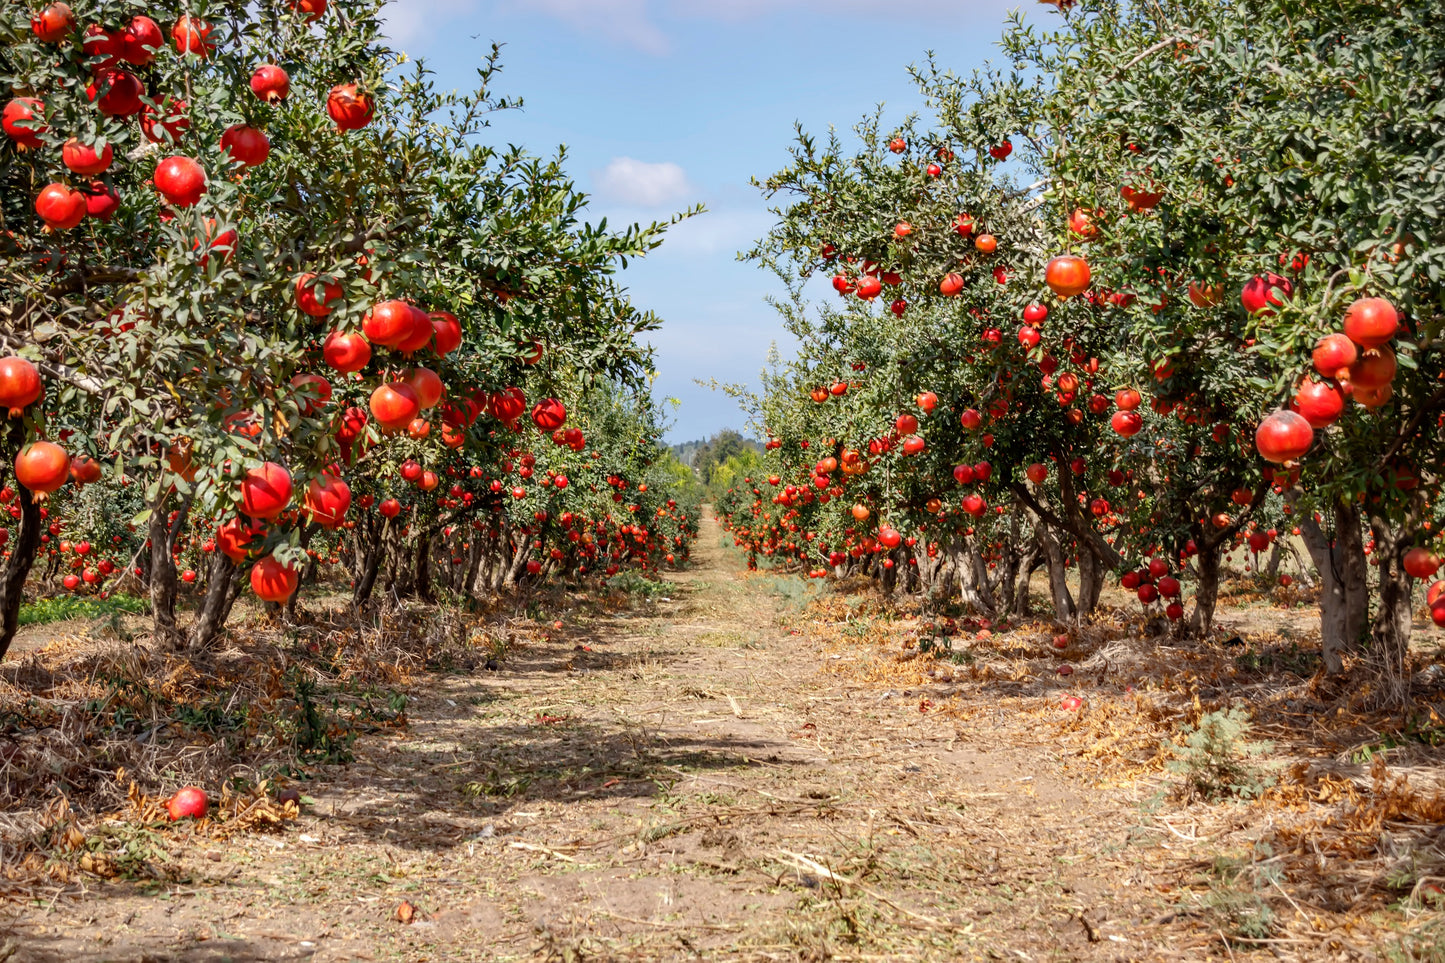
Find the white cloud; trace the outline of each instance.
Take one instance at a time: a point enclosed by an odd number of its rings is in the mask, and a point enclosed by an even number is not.
[[[647,0],[498,0],[497,9],[512,13],[542,14],[562,21],[580,32],[597,34],[649,54],[660,55],[670,52],[669,38],[649,17]]]
[[[408,44],[432,38],[450,22],[471,16],[478,6],[478,0],[392,0],[383,9],[381,18],[385,23],[385,32],[388,38],[404,50]]]
[[[649,163],[626,157],[615,157],[602,172],[597,172],[594,177],[600,196],[609,201],[648,208],[655,208],[683,200],[695,193],[682,167],[672,162]]]

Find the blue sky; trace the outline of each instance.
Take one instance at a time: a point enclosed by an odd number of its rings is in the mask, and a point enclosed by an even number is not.
[[[961,73],[995,56],[1004,16],[1019,0],[939,0],[929,3],[831,0],[399,0],[389,8],[389,32],[399,47],[426,59],[445,86],[467,87],[492,40],[506,43],[498,92],[524,98],[525,109],[498,117],[493,130],[498,144],[519,143],[540,154],[567,145],[570,171],[592,198],[592,217],[620,221],[660,219],[691,204],[705,203],[709,212],[675,229],[661,249],[623,274],[636,304],[659,313],[665,326],[651,338],[657,350],[655,394],[680,399],[668,440],[693,440],[725,427],[742,427],[743,417],[731,398],[694,384],[696,378],[753,384],[773,342],[786,354],[792,348],[765,296],[782,292],[777,279],[734,256],[768,229],[766,202],[748,182],[785,166],[795,120],[811,131],[850,127],[882,101],[897,119],[923,106],[905,71],[932,49],[943,64]]]

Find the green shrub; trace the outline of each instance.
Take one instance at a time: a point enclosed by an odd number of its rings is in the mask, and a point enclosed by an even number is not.
[[[84,618],[93,619],[122,614],[142,614],[148,611],[148,601],[139,597],[124,595],[113,595],[103,599],[67,595],[37,600],[33,603],[22,604],[19,613],[19,622],[21,626]]]
[[[1176,758],[1166,765],[1169,770],[1184,776],[1187,793],[1211,800],[1226,798],[1245,799],[1258,797],[1275,783],[1277,778],[1252,762],[1272,748],[1269,742],[1252,742],[1247,739],[1252,727],[1248,714],[1242,709],[1232,708],[1204,715],[1197,726],[1188,726],[1183,730],[1184,746],[1169,745]]]

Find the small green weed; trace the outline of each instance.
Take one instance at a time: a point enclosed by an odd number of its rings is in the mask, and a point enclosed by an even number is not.
[[[1210,713],[1202,717],[1198,725],[1183,729],[1185,746],[1169,745],[1176,758],[1166,764],[1169,770],[1184,776],[1187,793],[1212,801],[1227,798],[1246,799],[1258,797],[1276,782],[1276,777],[1252,762],[1272,748],[1272,743],[1248,741],[1252,727],[1248,714],[1242,709],[1233,708]]]
[[[148,611],[148,602],[142,598],[126,595],[114,595],[107,598],[89,598],[68,595],[42,599],[21,605],[19,613],[19,625],[45,624],[65,620],[86,618],[91,619],[106,618],[122,614],[141,614]]]
[[[1205,879],[1209,889],[1202,897],[1202,909],[1218,922],[1221,931],[1245,940],[1268,940],[1274,932],[1277,922],[1276,913],[1262,895],[1267,889],[1278,885],[1282,874],[1278,863],[1272,860],[1273,852],[1267,843],[1259,842],[1248,856],[1237,858],[1218,856]]]

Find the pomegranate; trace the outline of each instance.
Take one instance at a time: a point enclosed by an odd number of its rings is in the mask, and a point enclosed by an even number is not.
[[[1099,229],[1094,220],[1094,215],[1089,211],[1082,209],[1075,209],[1068,220],[1068,229],[1074,235],[1086,241],[1096,238],[1099,234]]]
[[[63,230],[75,227],[83,220],[87,212],[87,204],[85,195],[63,184],[51,183],[42,189],[35,203],[35,211],[50,230]]]
[[[1364,352],[1348,370],[1348,379],[1355,387],[1357,391],[1361,388],[1371,389],[1389,385],[1393,380],[1397,372],[1397,363],[1394,350],[1387,344],[1382,344],[1377,348]]]
[[[1357,361],[1358,353],[1355,343],[1347,335],[1335,333],[1325,336],[1318,341],[1312,353],[1312,359],[1315,370],[1323,377],[1332,378],[1347,377],[1349,368]]]
[[[274,104],[286,99],[289,94],[289,75],[282,67],[272,64],[265,64],[256,68],[250,80],[250,88],[259,99],[268,104]]]
[[[316,21],[324,14],[328,6],[328,0],[288,0],[288,4],[291,9],[303,15],[308,24]]]
[[[433,346],[435,353],[439,356],[445,356],[460,347],[462,337],[461,325],[455,315],[444,311],[436,311],[429,314],[434,333],[434,341]],[[539,358],[541,346],[537,345]]]
[[[43,386],[37,369],[29,360],[14,355],[0,359],[0,408],[8,409],[8,417],[15,418],[23,416],[23,410],[41,397]]]
[[[156,114],[150,106],[144,106],[140,121],[142,133],[150,141],[156,143],[175,143],[190,126],[190,121],[186,115],[187,103],[183,100],[172,101],[168,98],[160,103],[160,116]]]
[[[907,435],[915,433],[918,427],[918,421],[916,417],[910,414],[901,414],[896,419],[894,425],[898,435]]]
[[[405,382],[398,381],[378,386],[373,392],[370,398],[370,409],[377,423],[390,432],[405,429],[417,416],[420,409],[419,400],[414,389]]]
[[[378,511],[384,517],[389,519],[394,518],[401,512],[402,507],[399,501],[394,498],[389,498],[382,501],[378,506]]]
[[[92,181],[88,190],[84,191],[87,216],[96,218],[103,222],[108,222],[118,209],[120,202],[119,195],[115,189],[100,181]]]
[[[1345,400],[1343,392],[1334,384],[1307,379],[1301,383],[1291,404],[1291,408],[1301,414],[1313,428],[1323,428],[1332,424],[1340,418],[1344,410]]]
[[[44,104],[40,99],[29,97],[14,98],[7,103],[0,117],[0,128],[21,147],[32,149],[44,146],[40,136],[50,130],[43,122]]]
[[[516,387],[509,387],[500,392],[491,393],[488,400],[488,407],[493,416],[502,422],[509,425],[516,421],[525,411],[526,401],[521,389]]]
[[[331,399],[333,392],[332,385],[326,378],[313,374],[302,373],[294,376],[290,382],[293,387],[304,390],[310,397],[299,398],[298,405],[303,415],[312,415]]]
[[[562,427],[566,419],[566,410],[562,403],[555,398],[545,398],[538,402],[533,408],[531,416],[534,423],[542,432],[550,432]]]
[[[1189,301],[1197,308],[1207,308],[1216,306],[1223,302],[1224,292],[1223,286],[1218,284],[1207,284],[1193,280],[1189,285],[1187,290]]]
[[[1087,262],[1082,258],[1072,255],[1062,255],[1054,258],[1047,264],[1045,277],[1046,282],[1052,291],[1061,298],[1067,298],[1083,293],[1089,286],[1091,273]]]
[[[1355,343],[1366,350],[1383,345],[1394,337],[1400,327],[1398,314],[1390,302],[1382,298],[1372,297],[1357,300],[1348,307],[1344,322],[1344,333]]]
[[[355,83],[334,86],[328,94],[327,105],[327,112],[340,131],[355,130],[365,127],[372,121],[374,113],[374,100],[370,94],[361,91]]]
[[[435,331],[428,313],[414,306],[410,306],[411,310],[411,328],[403,339],[395,346],[397,350],[408,356],[428,346],[434,337]]]
[[[1037,485],[1042,483],[1046,480],[1048,473],[1047,467],[1040,463],[1033,463],[1026,468],[1025,474],[1029,481]]]
[[[423,367],[413,369],[404,379],[412,387],[418,398],[419,405],[422,410],[429,410],[437,405],[445,391],[444,386],[439,376],[435,372]]]
[[[31,28],[34,35],[40,42],[55,43],[63,41],[74,29],[76,21],[71,8],[63,2],[56,2],[48,5],[31,19]]]
[[[400,300],[390,300],[376,303],[363,319],[363,332],[370,342],[388,347],[395,347],[402,343],[413,331],[415,323],[414,308],[410,305]]]
[[[961,292],[964,286],[964,280],[961,274],[955,273],[950,273],[942,279],[939,285],[939,289],[940,293],[946,296],[956,296]]]
[[[1256,276],[1246,283],[1241,293],[1241,302],[1248,313],[1271,317],[1275,312],[1269,308],[1279,308],[1293,296],[1294,286],[1288,279],[1272,272],[1261,276]]]
[[[139,79],[128,71],[113,68],[101,71],[87,88],[87,94],[101,112],[109,116],[127,117],[142,111],[144,106],[141,99],[144,89]]]
[[[176,22],[171,32],[171,36],[177,53],[184,55],[195,54],[204,59],[215,49],[215,45],[208,42],[214,28],[204,20],[184,14]]]
[[[109,168],[113,159],[113,149],[109,143],[104,144],[100,152],[96,151],[93,146],[82,144],[77,138],[71,137],[62,148],[62,162],[74,173],[87,176],[99,175]]]
[[[347,374],[361,370],[369,363],[372,353],[370,343],[359,333],[334,331],[328,335],[323,344],[323,359],[328,366],[342,374]]]
[[[262,131],[244,124],[236,124],[224,131],[221,138],[221,148],[233,160],[246,168],[254,167],[262,163],[268,158],[270,150],[269,139]]]
[[[158,24],[150,18],[142,15],[133,16],[121,35],[120,59],[135,66],[146,66],[153,62],[157,51],[164,46],[164,36]]]
[[[196,787],[185,787],[174,794],[166,804],[168,816],[171,821],[175,821],[185,818],[199,819],[205,817],[208,807],[208,799],[204,791]]]
[[[1402,566],[1409,576],[1419,579],[1424,579],[1432,577],[1441,565],[1441,559],[1428,549],[1416,546],[1408,550],[1403,557]]]
[[[1304,455],[1310,448],[1313,438],[1313,429],[1308,421],[1301,415],[1293,411],[1281,410],[1268,415],[1257,428],[1255,437],[1257,450],[1266,460],[1278,464],[1292,462]]]
[[[293,565],[280,563],[273,555],[267,555],[253,566],[250,573],[250,582],[254,593],[264,601],[278,603],[287,601],[295,591],[299,583],[299,576]]]
[[[268,520],[278,517],[289,505],[292,495],[292,483],[290,475],[284,467],[274,462],[265,462],[259,466],[248,470],[241,483],[241,506],[243,513],[255,519]]]
[[[305,510],[314,522],[324,528],[333,530],[341,526],[352,499],[349,487],[342,479],[330,474],[323,474],[308,484],[304,502]]]
[[[1126,438],[1135,436],[1142,430],[1143,424],[1142,417],[1134,410],[1121,410],[1114,413],[1110,421],[1111,428],[1118,434]]]
[[[154,177],[155,185],[167,202],[173,206],[184,208],[194,206],[206,192],[206,177],[201,165],[193,159],[182,155],[174,155],[161,161],[157,166]]]
[[[343,294],[340,283],[327,280],[317,281],[318,276],[314,273],[306,273],[297,277],[295,284],[295,295],[298,307],[305,314],[315,317],[322,317],[330,313],[332,303],[341,299]]]
[[[57,445],[46,441],[36,441],[24,447],[16,458],[14,469],[15,479],[27,489],[36,494],[49,494],[63,486],[69,477],[70,459],[67,453]]]

